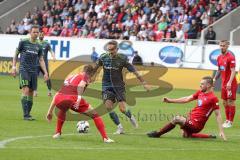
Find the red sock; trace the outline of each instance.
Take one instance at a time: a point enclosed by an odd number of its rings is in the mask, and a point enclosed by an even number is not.
[[[169,123],[167,124],[162,128],[161,128],[159,132],[159,136],[160,136],[170,131],[175,128],[176,125],[172,124],[173,123]]]
[[[103,139],[106,138],[108,138],[106,133],[104,124],[101,117],[97,116],[98,117],[93,118],[95,124]]]
[[[229,121],[233,122],[236,110],[236,107],[234,106],[228,106],[229,108]]]
[[[225,105],[225,110],[226,120],[229,120],[230,116],[229,118],[230,109],[228,105],[226,107]]]
[[[191,138],[210,138],[210,135],[206,134],[194,133],[191,135]]]
[[[61,110],[59,110],[58,114],[57,118],[58,116],[57,120],[56,131],[56,133],[61,133],[59,134],[63,133],[60,131],[62,131],[62,127],[64,123],[66,115],[66,112]]]

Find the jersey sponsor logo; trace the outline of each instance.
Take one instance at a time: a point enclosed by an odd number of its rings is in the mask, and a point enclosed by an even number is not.
[[[200,98],[198,101],[198,107],[201,107],[203,103],[203,102]]]
[[[36,51],[30,50],[27,49],[26,52],[34,54],[38,54]]]
[[[159,51],[159,56],[161,60],[162,61],[169,64],[173,64],[178,63],[179,60],[180,62],[183,56],[183,52],[180,48],[173,46],[167,46],[163,48]]]
[[[222,71],[225,71],[225,66],[221,66],[218,68]]]
[[[221,50],[219,49],[215,49],[217,50],[213,50],[209,55],[209,59],[212,64],[216,66],[217,66],[217,59],[220,54],[221,54]],[[228,52],[229,52],[233,55],[234,55],[232,51],[228,50]]]

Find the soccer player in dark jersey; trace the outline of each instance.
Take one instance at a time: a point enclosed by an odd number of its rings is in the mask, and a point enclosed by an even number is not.
[[[39,43],[42,47],[43,52],[43,56],[47,71],[49,74],[48,58],[48,52],[50,52],[53,60],[54,61],[56,60],[55,55],[55,54],[51,48],[50,43],[49,45],[48,41],[44,40],[44,32],[41,31],[39,35]],[[46,83],[47,83],[48,92],[48,96],[51,96],[52,95],[51,90],[51,81],[49,78]],[[44,74],[44,71],[40,68],[42,67],[38,66],[38,75],[41,71],[42,74]],[[34,91],[34,96],[37,96],[37,90]]]
[[[15,54],[13,58],[13,66],[12,70],[14,78],[16,75],[16,62],[19,54],[20,56],[19,77],[20,89],[22,89],[22,97],[21,101],[22,105],[24,120],[34,120],[30,114],[32,108],[33,102],[33,92],[37,87],[37,69],[38,63],[39,63],[44,72],[44,79],[48,81],[48,75],[44,61],[42,53],[42,48],[37,41],[37,39],[39,32],[39,27],[34,25],[33,25],[30,30],[30,38],[28,38],[20,40],[18,47]]]
[[[166,125],[158,131],[154,131],[147,134],[149,137],[153,138],[157,138],[170,131],[175,128],[176,125],[179,125],[183,131],[183,137],[188,138],[217,138],[214,135],[202,134],[199,133],[204,127],[208,119],[213,111],[215,112],[216,118],[218,125],[220,138],[221,136],[225,141],[226,139],[222,126],[222,120],[218,102],[218,99],[214,94],[212,90],[213,86],[213,79],[210,77],[203,77],[200,83],[200,90],[199,90],[194,94],[189,96],[176,99],[172,99],[168,98],[167,97],[163,98],[163,102],[168,103],[186,103],[190,102],[194,100],[198,100],[197,101],[196,107],[192,109],[192,110],[187,117],[182,116],[178,115],[173,118],[171,122]]]
[[[128,62],[128,60],[127,56],[123,55],[124,54],[117,53],[118,49],[118,45],[117,41],[111,41],[107,43],[107,48],[108,52],[107,53],[103,53],[97,61],[95,67],[95,71],[101,66],[103,67],[102,88],[102,96],[106,107],[110,112],[110,116],[113,121],[117,126],[117,129],[116,134],[120,134],[124,133],[122,124],[120,122],[117,114],[113,111],[111,111],[115,102],[117,101],[118,102],[120,111],[128,117],[135,128],[139,127],[135,118],[132,114],[130,110],[126,108],[125,88],[125,84],[123,80],[122,68],[123,70],[124,66],[129,71],[135,74],[136,76],[140,81],[146,90],[149,90],[150,88],[134,67],[133,65]]]
[[[105,143],[110,143],[115,142],[109,138],[108,137],[105,130],[104,124],[100,116],[93,109],[89,103],[85,101],[85,100],[82,96],[86,88],[92,80],[93,79],[91,79],[94,74],[94,69],[91,65],[87,65],[83,67],[83,72],[69,77],[65,80],[63,85],[61,89],[56,93],[50,106],[47,115],[47,121],[51,121],[53,113],[54,108],[57,107],[59,110],[57,117],[57,122],[55,135],[54,133],[53,138],[60,138],[61,136],[62,131],[62,127],[66,118],[66,112],[70,109],[76,112],[85,114],[86,115],[92,118]]]
[[[221,55],[218,56],[217,61],[218,66],[218,70],[215,75],[214,80],[215,82],[220,75],[221,74],[222,81],[221,88],[221,97],[223,100],[223,104],[225,108],[226,121],[223,123],[223,127],[226,128],[232,127],[233,122],[235,114],[235,104],[237,88],[238,87],[237,82],[235,75],[236,74],[235,70],[235,66],[236,64],[234,55],[233,55],[229,52],[228,51],[228,42],[226,41],[221,41],[220,44],[221,51]]]

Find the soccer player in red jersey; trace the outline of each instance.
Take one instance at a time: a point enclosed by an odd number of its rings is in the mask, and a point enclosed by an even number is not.
[[[163,102],[168,103],[185,103],[190,102],[197,99],[197,103],[196,107],[192,109],[192,110],[187,117],[182,116],[178,115],[173,118],[171,122],[166,125],[158,131],[154,131],[146,134],[148,135],[148,136],[153,138],[157,138],[170,131],[175,128],[176,125],[180,125],[180,126],[183,131],[183,137],[188,138],[215,138],[217,137],[213,135],[203,134],[198,133],[204,128],[205,124],[213,111],[215,112],[216,117],[219,129],[220,135],[225,141],[226,139],[222,126],[222,120],[220,111],[218,103],[218,99],[214,94],[212,90],[213,83],[213,79],[210,77],[203,77],[200,83],[200,86],[201,90],[199,90],[194,94],[189,96],[176,99],[172,99],[168,98],[167,97],[163,98]]]
[[[108,143],[115,142],[109,138],[108,137],[106,133],[104,124],[101,118],[92,108],[82,97],[82,95],[87,87],[91,81],[91,79],[94,74],[94,70],[92,66],[90,65],[85,65],[82,73],[71,76],[64,81],[64,85],[62,87],[59,92],[57,92],[53,99],[48,111],[46,118],[50,122],[52,118],[54,108],[57,107],[59,110],[57,117],[56,133],[53,136],[53,138],[59,138],[61,137],[62,129],[66,116],[66,112],[70,109],[74,111],[79,113],[83,113],[88,116],[92,118],[105,143]]]
[[[237,81],[235,77],[235,57],[229,52],[228,51],[228,42],[226,41],[221,41],[220,44],[221,51],[221,55],[219,55],[217,59],[218,69],[213,80],[216,81],[216,80],[220,75],[221,74],[222,81],[221,90],[221,97],[223,100],[223,104],[225,108],[226,120],[223,124],[224,129],[225,128],[227,128],[231,127],[234,119],[235,113],[235,104],[237,88]]]

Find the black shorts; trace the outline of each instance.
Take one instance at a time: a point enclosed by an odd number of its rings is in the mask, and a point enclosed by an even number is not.
[[[111,100],[114,104],[117,100],[117,102],[126,101],[125,92],[125,88],[121,87],[107,87],[109,88],[104,88],[102,92],[102,97],[105,103],[106,100]]]
[[[23,71],[19,71],[19,86],[21,90],[24,86],[28,86],[30,89],[35,90],[37,89],[37,75],[36,73],[32,73]]]

